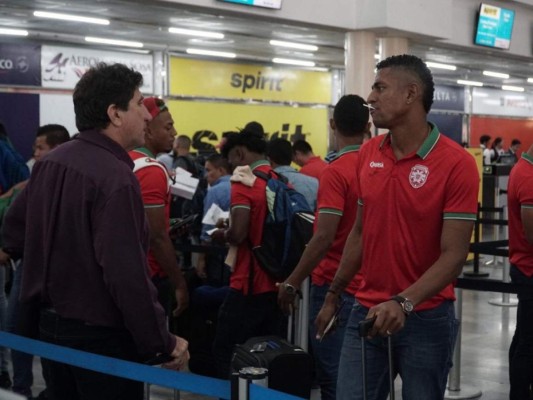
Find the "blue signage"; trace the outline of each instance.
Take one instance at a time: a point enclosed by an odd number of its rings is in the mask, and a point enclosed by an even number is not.
[[[220,1],[234,3],[247,5],[254,6],[269,8],[277,9],[281,9],[281,0],[218,0]]]
[[[465,108],[464,88],[460,87],[440,85],[436,85],[435,88],[432,109],[434,111],[438,110],[445,111],[457,111],[464,112]]]
[[[480,9],[479,17],[475,39],[475,44],[504,49],[509,49],[512,33],[515,11],[498,7],[482,3]]]
[[[0,84],[9,85],[41,86],[41,45],[2,44],[0,43]]]

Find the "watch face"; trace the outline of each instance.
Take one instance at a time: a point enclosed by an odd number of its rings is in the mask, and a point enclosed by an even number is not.
[[[295,294],[295,289],[292,285],[288,284],[285,284],[285,290],[287,293],[287,294],[291,295]]]
[[[409,313],[413,311],[414,308],[412,302],[408,300],[405,300],[403,303],[403,307],[405,311],[405,312]]]

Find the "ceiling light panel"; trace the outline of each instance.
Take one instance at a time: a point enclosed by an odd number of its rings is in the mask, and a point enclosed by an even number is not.
[[[185,50],[187,54],[199,55],[203,55],[216,57],[229,58],[235,58],[236,54],[235,53],[216,51],[200,49],[196,49],[190,48]]]
[[[26,30],[15,29],[5,28],[0,28],[0,35],[4,35],[21,36],[28,36],[28,31]]]
[[[462,80],[457,80],[457,84],[465,85],[467,86],[471,86],[482,87],[483,85],[483,83],[478,81]]]
[[[485,70],[484,72],[483,70],[483,75],[493,77],[504,79],[509,79],[509,74]]]
[[[222,39],[224,38],[224,34],[216,32],[202,31],[198,30],[194,30],[179,28],[171,27],[167,30],[171,33],[192,36],[209,38]]]
[[[272,62],[278,64],[283,64],[300,66],[313,67],[315,66],[315,63],[310,61],[298,60],[292,59],[278,58],[274,58],[273,57]]]
[[[506,85],[501,86],[502,90],[518,92],[524,92],[525,89],[522,87]]]
[[[270,45],[275,46],[289,48],[304,50],[311,51],[317,51],[318,47],[314,45],[303,44],[299,43],[283,41],[275,40],[270,40]]]
[[[434,62],[427,61],[425,62],[428,68],[434,68],[446,70],[454,71],[458,68],[454,65],[446,64]]]
[[[120,40],[109,39],[105,38],[91,37],[85,37],[86,42],[102,44],[128,47],[141,48],[143,47],[143,43],[139,42]]]
[[[74,15],[59,13],[48,12],[42,11],[34,11],[33,15],[36,17],[54,19],[60,20],[71,21],[102,25],[109,25],[110,21],[106,19],[97,18],[89,17]]]

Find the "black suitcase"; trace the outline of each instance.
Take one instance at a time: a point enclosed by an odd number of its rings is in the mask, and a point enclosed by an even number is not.
[[[251,338],[243,344],[236,346],[231,365],[233,372],[237,374],[240,369],[247,367],[259,367],[268,369],[268,387],[273,389],[296,396],[309,399],[310,397],[314,371],[314,362],[312,356],[299,347],[291,344],[285,340],[275,336],[264,336]]]

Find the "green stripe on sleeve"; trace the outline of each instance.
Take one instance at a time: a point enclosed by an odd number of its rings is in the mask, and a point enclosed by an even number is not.
[[[531,209],[533,208],[533,204],[521,204],[521,208]]]
[[[443,219],[465,220],[472,221],[476,221],[477,217],[476,214],[468,213],[444,213]]]
[[[238,204],[236,205],[234,205],[230,208],[235,209],[245,209],[250,210],[250,206],[246,205],[242,205]]]
[[[341,210],[330,208],[320,208],[319,210],[319,214],[331,214],[339,216],[343,216],[343,212]]]
[[[144,208],[159,208],[164,207],[164,204],[144,204]]]

